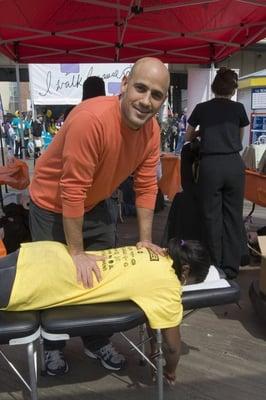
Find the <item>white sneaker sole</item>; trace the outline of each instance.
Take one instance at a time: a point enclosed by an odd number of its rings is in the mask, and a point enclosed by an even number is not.
[[[93,359],[99,359],[103,367],[109,370],[119,371],[123,367],[115,367],[111,366],[108,364],[100,357],[91,352],[89,349],[85,348],[84,349],[84,353],[89,357]]]

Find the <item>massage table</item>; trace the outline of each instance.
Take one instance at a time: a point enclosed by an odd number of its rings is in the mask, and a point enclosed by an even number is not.
[[[37,400],[37,360],[36,343],[40,336],[40,314],[38,311],[16,312],[10,312],[0,311],[0,345],[26,345],[27,349],[27,357],[29,372],[29,383],[25,380],[21,374],[0,348],[0,354],[3,358],[29,391],[32,400]]]
[[[51,340],[66,340],[72,337],[95,335],[99,333],[108,335],[114,333],[120,333],[125,340],[141,355],[141,361],[145,360],[156,370],[157,376],[157,396],[158,400],[163,400],[163,363],[162,340],[161,329],[156,330],[156,335],[158,350],[156,361],[156,365],[145,356],[144,347],[143,328],[140,342],[136,345],[123,333],[135,327],[141,326],[147,322],[144,312],[136,304],[131,301],[124,301],[126,302],[61,307],[44,310],[40,312],[41,326],[41,336],[46,339]],[[182,297],[183,308],[185,312],[184,317],[201,308],[216,306],[238,302],[240,295],[240,290],[238,284],[233,281],[227,281],[222,275],[221,279],[195,285],[185,286]]]
[[[145,356],[144,349],[144,340],[136,345],[123,333],[138,326],[142,327],[147,321],[145,314],[136,304],[131,301],[124,302],[95,304],[91,305],[70,306],[53,308],[40,311],[24,312],[10,312],[0,311],[0,344],[26,344],[28,351],[28,363],[30,374],[30,383],[28,384],[1,351],[0,353],[30,391],[31,400],[37,400],[36,353],[35,344],[39,337],[51,340],[66,340],[72,337],[92,335],[100,333],[109,334],[119,332],[122,336],[135,350],[141,354],[142,360],[146,360],[157,372],[157,400],[163,400],[163,359],[161,330],[156,331],[158,346],[158,354],[156,358],[156,365]],[[203,283],[184,288],[182,299],[184,309],[187,314],[185,316],[198,309],[237,302],[240,296],[240,289],[236,282],[219,279],[213,286]],[[43,364],[43,357],[41,353],[41,359]]]

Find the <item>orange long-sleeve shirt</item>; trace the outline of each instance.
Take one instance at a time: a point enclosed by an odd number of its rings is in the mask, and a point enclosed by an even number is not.
[[[130,174],[134,173],[134,188],[136,195],[136,206],[153,209],[154,207],[157,190],[156,168],[159,160],[160,138],[159,127],[155,119],[151,119],[144,127],[137,131],[131,130],[121,122],[120,106],[118,97],[99,97],[81,102],[69,115],[64,124],[46,151],[37,161],[34,176],[30,188],[30,195],[35,204],[44,209],[63,214],[66,217],[81,217],[84,212],[89,210],[102,200],[109,197],[112,193]]]

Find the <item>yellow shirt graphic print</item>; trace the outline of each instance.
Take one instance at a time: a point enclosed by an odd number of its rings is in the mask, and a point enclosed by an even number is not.
[[[98,262],[102,275],[102,280],[98,283],[95,278],[93,288],[85,289],[82,285],[77,283],[76,269],[66,247],[61,243],[46,241],[23,244],[20,250],[15,281],[7,310],[12,311],[17,311],[39,309],[69,305],[88,304],[132,300],[142,308],[146,315],[152,328],[167,328],[179,325],[182,318],[181,289],[180,284],[171,266],[173,261],[168,257],[162,257],[147,249],[143,248],[139,250],[134,246],[125,247],[101,251],[89,252],[92,254],[105,255],[105,261]]]

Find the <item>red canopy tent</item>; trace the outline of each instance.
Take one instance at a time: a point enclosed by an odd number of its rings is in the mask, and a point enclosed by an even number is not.
[[[0,0],[0,51],[12,60],[21,63],[31,63],[118,62],[132,62],[143,56],[155,56],[168,63],[191,63],[204,64],[221,61],[236,51],[258,41],[266,36],[266,0],[134,0]]]

